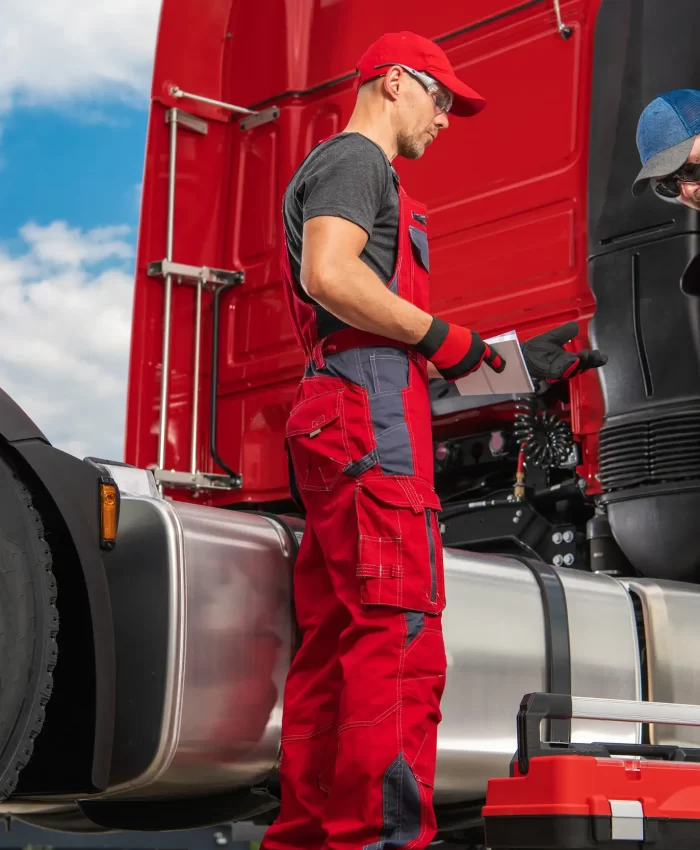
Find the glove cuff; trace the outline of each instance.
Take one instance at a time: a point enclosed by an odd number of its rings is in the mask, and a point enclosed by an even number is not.
[[[424,337],[417,343],[413,346],[416,351],[430,361],[434,354],[440,349],[448,335],[449,331],[449,324],[437,317],[433,317],[432,323]]]
[[[448,323],[434,316],[428,333],[413,347],[421,354],[431,361],[446,380],[451,381],[464,376],[479,368],[486,355],[490,353],[479,334],[457,325]]]

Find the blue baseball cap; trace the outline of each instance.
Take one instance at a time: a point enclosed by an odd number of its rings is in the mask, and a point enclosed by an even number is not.
[[[686,162],[694,143],[696,136],[700,134],[700,91],[692,89],[677,89],[656,97],[643,111],[638,124],[637,133],[637,145],[643,165],[631,189],[634,195],[640,195],[652,179],[668,176],[674,172]]]

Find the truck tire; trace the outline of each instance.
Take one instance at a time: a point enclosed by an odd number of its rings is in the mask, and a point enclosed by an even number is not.
[[[45,716],[45,708],[52,691],[52,674],[57,658],[58,613],[55,605],[57,593],[52,568],[52,554],[44,538],[44,524],[33,504],[31,494],[7,459],[0,455],[0,801],[9,796],[16,787],[20,772],[30,759],[36,738],[41,731]]]

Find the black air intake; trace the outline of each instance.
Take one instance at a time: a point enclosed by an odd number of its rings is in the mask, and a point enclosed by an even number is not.
[[[607,492],[643,485],[656,485],[677,482],[700,481],[700,407],[695,410],[687,410],[655,420],[635,423],[605,428],[601,433],[599,454],[600,468],[600,482]]]
[[[605,422],[600,434],[599,473],[612,534],[629,561],[644,576],[700,582],[700,222],[696,211],[662,201],[649,190],[640,198],[633,198],[630,187],[641,166],[635,144],[636,127],[642,110],[656,95],[675,88],[700,88],[700,52],[697,48],[697,34],[700,30],[700,2],[689,0],[602,0],[596,27],[589,166],[589,278],[598,306],[589,329],[592,342],[611,358],[599,374],[605,403]]]

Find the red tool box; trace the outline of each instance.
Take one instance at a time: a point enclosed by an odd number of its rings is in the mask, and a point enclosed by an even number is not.
[[[512,763],[510,777],[489,780],[484,815],[486,847],[496,850],[620,850],[635,848],[654,850],[700,850],[700,750],[644,744],[574,744],[541,742],[542,720],[572,718],[648,722],[700,726],[700,706],[595,699],[540,693],[524,696],[518,715],[518,752]]]

